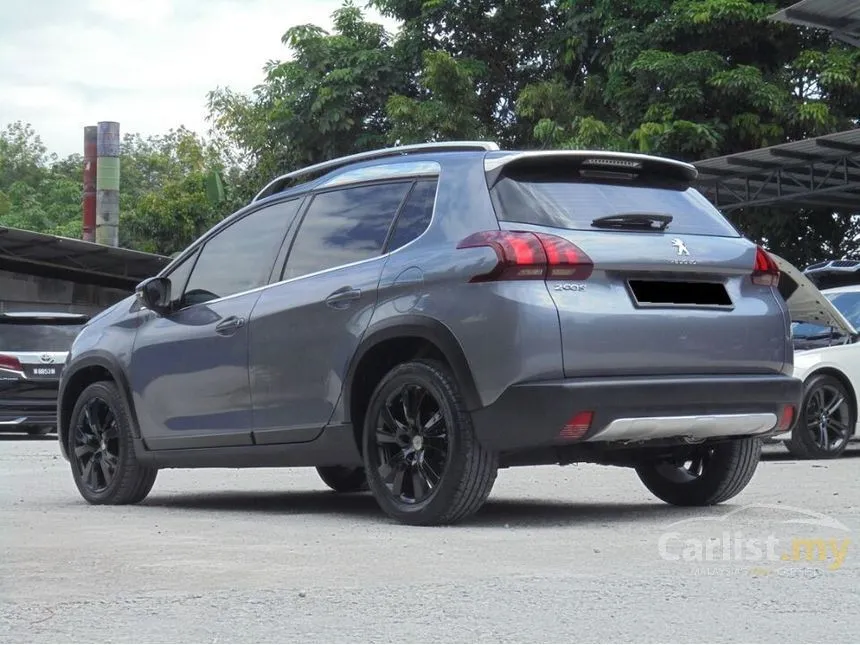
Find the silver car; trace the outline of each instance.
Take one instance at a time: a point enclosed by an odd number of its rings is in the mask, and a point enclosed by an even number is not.
[[[369,489],[383,510],[398,521],[416,524],[453,523],[476,513],[491,492],[499,468],[584,461],[634,468],[651,493],[673,505],[711,505],[734,497],[747,485],[757,468],[762,438],[791,429],[801,397],[801,382],[793,376],[789,313],[778,291],[779,269],[767,252],[746,239],[692,186],[697,170],[685,163],[651,156],[591,151],[504,152],[490,142],[457,142],[403,147],[354,155],[290,173],[266,185],[250,204],[209,231],[130,297],[90,321],[73,344],[61,385],[58,420],[60,443],[82,497],[95,504],[128,504],[144,499],[161,468],[315,466],[326,484],[340,493]]]

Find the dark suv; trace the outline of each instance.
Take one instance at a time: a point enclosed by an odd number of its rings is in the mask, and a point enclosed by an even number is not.
[[[500,467],[585,461],[633,467],[653,494],[673,505],[707,505],[730,499],[748,484],[759,461],[761,438],[791,427],[802,386],[793,376],[789,315],[776,287],[780,272],[767,252],[742,237],[693,187],[695,168],[672,160],[641,155],[579,151],[509,152],[483,141],[409,146],[360,154],[292,172],[266,186],[250,204],[212,229],[130,297],[94,318],[75,340],[63,379],[58,414],[61,446],[83,498],[97,504],[137,503],[149,493],[159,468],[315,466],[326,484],[338,492],[370,489],[383,510],[400,521],[419,524],[453,523],[477,511],[488,497]]]
[[[47,434],[56,427],[56,411],[59,379],[71,344],[87,319],[87,315],[59,312],[0,312],[0,432],[26,432],[30,434]]]

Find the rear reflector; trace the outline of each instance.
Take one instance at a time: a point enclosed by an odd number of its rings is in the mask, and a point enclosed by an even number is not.
[[[593,272],[593,264],[590,258],[574,244],[558,236],[542,233],[497,230],[480,232],[469,236],[458,244],[457,249],[481,247],[489,247],[495,251],[498,261],[495,267],[489,272],[473,277],[470,282],[480,282],[506,280],[587,280]]]
[[[20,362],[16,357],[0,354],[0,369],[4,369],[16,371],[24,371]]]
[[[795,415],[795,406],[791,405],[785,405],[782,410],[777,427],[777,430],[783,432],[790,429],[793,423]]]
[[[568,421],[559,434],[559,438],[570,440],[576,440],[581,438],[587,433],[591,426],[593,419],[593,411],[584,411],[578,413]]]
[[[751,278],[753,283],[762,286],[771,286],[776,287],[779,281],[780,273],[779,267],[770,255],[761,246],[757,246],[754,269]]]

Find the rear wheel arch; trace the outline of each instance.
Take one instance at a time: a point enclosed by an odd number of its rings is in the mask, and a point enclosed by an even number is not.
[[[427,358],[440,360],[449,366],[458,382],[467,410],[479,409],[482,404],[470,367],[461,346],[451,331],[443,324],[437,320],[421,316],[409,315],[390,320],[369,329],[353,357],[345,379],[343,409],[353,427],[357,446],[360,451],[364,416],[373,390],[386,374],[397,365],[414,359]]]
[[[115,382],[121,393],[128,411],[132,426],[133,436],[138,439],[140,435],[130,394],[130,388],[122,370],[111,358],[101,355],[96,355],[76,361],[72,373],[63,376],[63,384],[58,403],[58,437],[64,452],[67,446],[70,421],[77,400],[82,392],[91,384],[100,381],[110,381]]]

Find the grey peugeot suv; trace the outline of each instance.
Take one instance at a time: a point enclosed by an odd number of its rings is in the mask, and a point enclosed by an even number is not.
[[[457,522],[478,511],[489,495],[500,467],[585,462],[632,467],[657,498],[674,505],[711,505],[734,497],[748,484],[758,464],[762,438],[792,428],[802,386],[792,375],[791,319],[777,289],[780,271],[766,251],[742,237],[692,185],[697,171],[688,164],[653,156],[591,151],[504,151],[489,141],[413,145],[367,152],[301,169],[273,180],[246,206],[199,238],[160,274],[139,284],[136,294],[95,316],[76,338],[61,382],[58,409],[59,442],[80,493],[90,504],[129,504],[144,500],[161,468],[230,467],[316,467],[323,481],[338,493],[369,489],[382,509],[400,522],[425,525]]]

